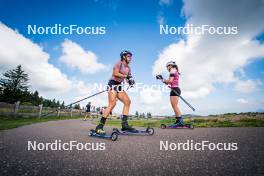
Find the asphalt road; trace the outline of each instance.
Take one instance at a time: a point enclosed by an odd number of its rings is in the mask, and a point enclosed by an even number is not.
[[[264,140],[263,136],[264,128],[199,128],[192,130],[185,129],[169,130],[155,129],[155,134],[152,136],[120,136],[117,142],[96,138],[88,137],[88,131],[95,126],[88,121],[77,120],[53,121],[25,126],[15,129],[0,132],[0,166],[1,170],[0,175],[104,175],[264,175]],[[202,151],[192,150],[160,150],[160,141],[167,142],[173,147],[176,143],[185,143],[188,140],[192,140],[196,143],[204,141],[208,141],[211,143],[237,143],[238,150],[227,151],[209,150],[208,148]],[[105,150],[77,150],[76,148],[72,150],[40,150],[28,150],[28,141],[35,141],[38,143],[50,143],[56,140],[61,140],[63,144],[72,141],[76,141],[83,144],[88,143],[95,146],[105,142]],[[108,133],[113,128],[107,127]],[[92,149],[103,149],[97,146]]]

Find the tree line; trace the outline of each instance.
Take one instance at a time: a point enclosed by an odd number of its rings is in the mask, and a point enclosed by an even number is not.
[[[38,91],[31,92],[29,89],[30,88],[29,81],[29,77],[27,73],[23,70],[21,65],[19,65],[14,69],[12,69],[5,72],[0,79],[0,102],[5,102],[13,104],[19,100],[21,104],[26,105],[30,105],[37,106],[41,104],[45,107],[60,107],[64,108],[65,107],[64,102],[65,101],[61,102],[55,99],[51,100],[50,99],[46,99],[39,95]]]
[[[145,114],[146,113],[139,113],[137,110],[135,113],[135,117],[138,118],[152,118],[152,114],[149,112]]]

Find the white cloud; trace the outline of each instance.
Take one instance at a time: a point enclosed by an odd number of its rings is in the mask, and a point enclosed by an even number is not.
[[[238,71],[240,75],[242,78],[246,78],[246,74],[243,68],[240,68]]]
[[[140,102],[142,102],[144,104],[148,105],[152,104],[156,104],[157,102],[161,101],[162,97],[162,92],[158,90],[147,89],[143,89],[145,90],[140,91]]]
[[[30,76],[30,82],[34,90],[45,91],[68,91],[71,87],[71,82],[66,75],[62,73],[59,69],[48,63],[50,56],[45,52],[43,50],[39,45],[34,43],[20,34],[0,22],[0,39],[1,37],[0,44],[0,72],[3,72],[9,69],[14,69],[17,65],[21,64],[24,69]]]
[[[161,13],[157,16],[157,20],[160,25],[164,25],[165,23],[165,19],[162,13]]]
[[[165,63],[173,59],[178,64],[181,74],[180,85],[185,95],[190,98],[197,98],[205,96],[211,93],[216,83],[224,84],[235,83],[241,84],[240,78],[235,76],[235,71],[242,68],[250,62],[257,58],[264,58],[264,45],[253,39],[264,31],[263,15],[264,17],[264,7],[261,1],[250,1],[244,0],[243,2],[231,1],[213,1],[209,0],[199,1],[195,1],[185,0],[184,3],[183,13],[187,18],[186,24],[192,24],[195,26],[200,26],[204,24],[219,26],[237,26],[239,30],[239,35],[187,35],[185,40],[173,43],[163,49],[163,50],[159,55],[153,66],[153,74],[163,73],[166,72]]]
[[[34,43],[30,40],[26,38],[22,35],[13,30],[2,23],[0,23],[0,74],[7,70],[15,68],[17,65],[21,64],[23,68],[29,75],[30,80],[29,81],[33,91],[37,89],[42,97],[54,99],[55,98],[58,100],[64,100],[66,105],[70,103],[91,95],[95,93],[95,91],[92,84],[87,84],[80,80],[74,79],[70,79],[57,68],[48,62],[50,58],[49,54],[43,51],[43,50],[39,45]],[[92,100],[93,104],[98,106],[102,105],[106,105],[107,101],[105,93],[94,97],[86,101],[80,102],[83,107],[87,102]]]
[[[70,96],[69,98],[70,98],[68,102],[72,102],[77,101],[84,98],[92,95],[102,90],[95,89],[94,84],[89,84],[85,83],[82,81],[78,80],[74,80],[73,83],[72,90],[74,91],[69,92]],[[80,103],[81,106],[85,106],[87,103],[87,102],[91,101],[93,106],[107,106],[107,93],[105,92],[90,98],[81,102]]]
[[[240,98],[236,100],[237,102],[243,104],[247,104],[249,102],[247,100],[243,98]]]
[[[62,44],[62,48],[63,54],[60,58],[60,60],[68,66],[72,68],[78,68],[82,73],[87,74],[93,74],[97,72],[106,68],[106,65],[103,64],[98,62],[98,58],[97,58],[96,54],[91,51],[86,51],[79,45],[67,39],[65,39],[65,40]]]
[[[248,80],[244,81],[240,80],[242,81],[238,81],[235,86],[235,90],[242,93],[248,93],[255,92],[257,89],[259,84],[260,86],[261,84],[262,83],[258,80]]]
[[[166,8],[170,6],[173,2],[173,0],[161,0],[159,1],[160,9],[158,12],[157,18],[157,22],[161,25],[164,25],[166,22],[166,20],[164,16],[164,12],[166,11]]]
[[[173,3],[173,0],[160,0],[159,3],[161,5],[167,5],[167,6]]]

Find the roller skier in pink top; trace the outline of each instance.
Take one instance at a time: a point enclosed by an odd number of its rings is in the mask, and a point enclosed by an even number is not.
[[[166,64],[166,67],[169,72],[169,77],[166,81],[166,79],[163,79],[163,83],[167,84],[172,90],[171,89],[170,96],[170,101],[175,114],[175,118],[176,118],[175,124],[179,125],[179,126],[183,125],[183,118],[182,118],[180,109],[178,103],[179,105],[179,95],[181,95],[181,91],[179,87],[179,77],[180,75],[178,67],[174,61],[171,61]]]
[[[121,60],[117,62],[114,66],[113,70],[112,75],[108,83],[108,106],[104,111],[100,121],[95,130],[98,133],[104,134],[105,132],[103,128],[107,118],[114,108],[116,104],[117,100],[119,100],[123,103],[122,120],[122,126],[121,130],[124,131],[131,131],[135,130],[135,129],[128,125],[127,119],[128,119],[129,112],[131,101],[129,97],[125,91],[123,89],[122,82],[125,81],[131,86],[135,84],[131,74],[131,70],[129,66],[130,61],[131,63],[132,57],[132,53],[129,51],[121,51],[120,56]]]

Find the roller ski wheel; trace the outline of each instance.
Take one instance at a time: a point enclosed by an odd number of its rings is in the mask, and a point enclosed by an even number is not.
[[[166,129],[168,127],[164,124],[161,124],[160,128],[162,129]]]
[[[154,133],[154,128],[148,127],[147,126],[146,133],[150,134],[148,135],[153,135]]]
[[[112,132],[111,136],[111,140],[114,141],[116,141],[118,138],[118,133],[116,132]]]
[[[194,129],[194,127],[191,123],[189,126],[190,129]]]

